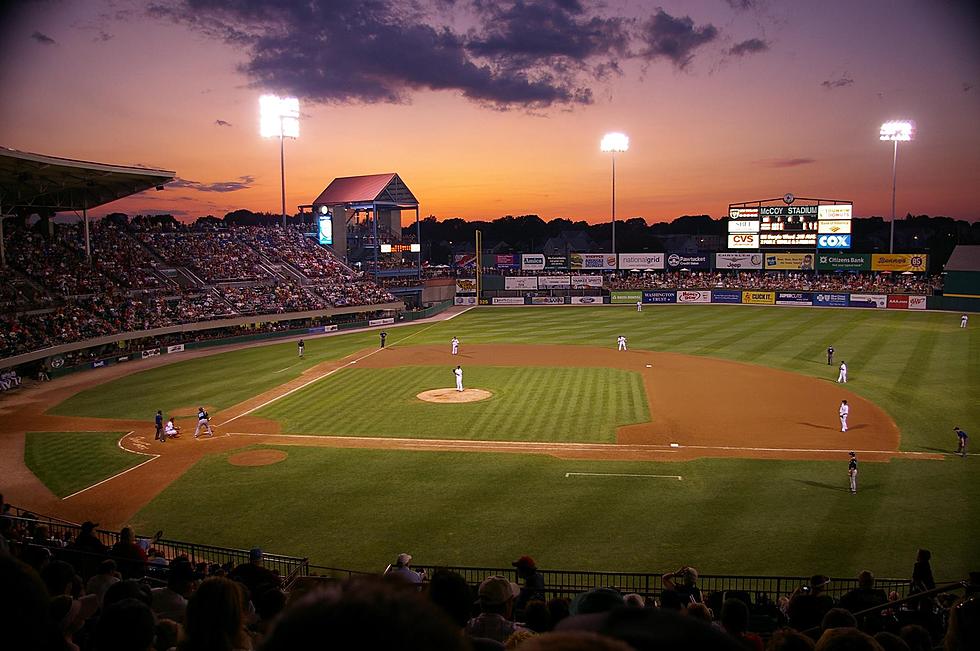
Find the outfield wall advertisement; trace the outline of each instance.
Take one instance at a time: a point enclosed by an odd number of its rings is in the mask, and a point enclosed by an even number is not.
[[[661,253],[640,253],[636,254],[619,254],[619,269],[664,269],[665,261],[665,254]]]
[[[567,289],[571,287],[571,277],[566,275],[567,276],[538,276],[538,289]]]
[[[533,276],[506,276],[504,287],[508,290],[538,290],[538,278]]]
[[[813,304],[812,299],[812,294],[805,292],[801,293],[781,292],[776,292],[775,303],[777,305],[788,305],[809,306]]]
[[[566,256],[560,255],[545,255],[545,269],[568,269],[568,261]]]
[[[768,253],[764,255],[765,270],[812,270],[814,267],[814,254],[810,253]]]
[[[721,289],[717,290],[711,290],[711,303],[741,304],[742,299],[742,294],[741,290],[732,290]]]
[[[546,261],[544,254],[521,254],[521,268],[525,270],[544,270]]]
[[[644,290],[642,293],[642,302],[647,304],[668,303],[677,303],[676,291],[662,291]]]
[[[525,302],[523,297],[493,297],[492,300],[492,304],[497,305],[524,305]]]
[[[867,271],[871,269],[871,254],[847,253],[826,253],[820,252],[816,258],[816,270],[833,271],[838,270]]]
[[[676,293],[676,299],[678,303],[711,303],[711,292],[707,290],[678,290]]]
[[[456,293],[475,293],[477,289],[476,281],[475,278],[456,278]]]
[[[710,262],[707,254],[693,254],[693,255],[677,253],[669,253],[666,258],[666,268],[670,270],[678,270],[684,268],[691,270],[710,270]]]
[[[742,291],[742,303],[746,304],[769,305],[775,305],[776,292],[770,291]]]
[[[715,253],[715,269],[744,269],[755,270],[762,269],[763,265],[763,255],[759,253]]]
[[[643,300],[643,291],[620,291],[619,290],[611,292],[611,303],[618,304],[634,304],[639,301]]]
[[[897,295],[889,295],[887,298],[887,309],[901,309],[926,310],[927,296]]]
[[[925,272],[927,269],[927,254],[873,254],[871,260],[871,269],[874,271],[898,271]]]
[[[842,293],[815,293],[813,296],[813,305],[817,306],[836,307],[848,307],[849,302],[849,298],[848,294]]]
[[[457,295],[454,300],[454,305],[469,305],[467,306],[477,305],[477,298],[475,295],[471,296],[461,296]]]
[[[564,304],[565,301],[564,297],[558,296],[557,297],[551,296],[535,296],[530,299],[531,305],[551,305]]]
[[[603,297],[599,296],[572,296],[571,299],[571,304],[590,305],[603,304]]]
[[[603,285],[603,277],[600,275],[596,275],[571,275],[571,286],[576,289],[593,288],[601,288]]]
[[[569,267],[574,270],[579,269],[608,270],[615,269],[616,265],[616,255],[599,253],[571,253],[569,256]]]
[[[849,307],[864,307],[882,309],[886,308],[888,304],[888,296],[880,294],[855,294],[851,293],[849,299]]]

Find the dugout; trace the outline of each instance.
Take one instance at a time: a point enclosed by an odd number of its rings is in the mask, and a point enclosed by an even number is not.
[[[958,245],[953,251],[944,269],[945,274],[943,290],[943,295],[940,299],[940,309],[960,311],[980,312],[980,246],[976,245],[966,246]]]

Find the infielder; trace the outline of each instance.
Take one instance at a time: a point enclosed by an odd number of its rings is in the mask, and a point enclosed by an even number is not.
[[[619,336],[617,340],[618,351],[627,351],[627,340],[625,336]]]
[[[857,490],[858,460],[857,462],[856,453],[852,451],[849,454],[850,457],[848,465],[848,471],[850,491],[852,495],[856,494]]]
[[[458,365],[453,371],[455,376],[456,386],[456,391],[460,392],[464,391],[462,378],[463,374],[461,367]]]
[[[840,383],[847,383],[847,369],[846,362],[842,361],[839,368],[839,376],[837,382]]]
[[[452,355],[457,355],[459,347],[459,342],[458,338],[454,336],[451,340]]]
[[[841,425],[841,432],[845,432],[848,430],[848,426],[847,422],[849,413],[849,408],[847,400],[842,400],[839,410],[839,414]]]
[[[385,348],[385,344],[387,335],[387,331],[381,331],[380,334],[380,348]]]
[[[637,311],[638,312],[642,312],[642,301],[637,301],[636,305]]]
[[[958,445],[957,452],[961,457],[965,458],[967,454],[967,446],[969,437],[966,432],[958,427],[954,427],[954,432],[956,432],[958,439]]]
[[[194,434],[194,438],[197,438],[202,428],[206,430],[209,437],[213,437],[213,431],[209,422],[209,415],[203,407],[199,407],[198,416],[198,422]]]
[[[832,365],[833,357],[835,350],[833,346],[829,346],[827,349],[827,365]]]
[[[961,317],[960,328],[966,328],[968,323],[968,315],[964,313]]]
[[[298,340],[298,357],[303,359],[304,355],[304,351],[305,345],[303,339]]]

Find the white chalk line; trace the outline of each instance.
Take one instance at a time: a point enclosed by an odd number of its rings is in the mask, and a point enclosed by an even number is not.
[[[275,373],[273,374],[277,374],[285,371],[290,369],[294,367],[300,363],[300,361],[298,361],[293,364],[282,369],[273,372]]]
[[[776,452],[782,453],[789,452],[847,453],[851,451],[864,454],[885,454],[899,456],[933,456],[937,454],[953,454],[951,453],[905,451],[893,450],[873,450],[853,448],[835,449],[811,448],[785,448],[763,447],[723,446],[683,445],[677,445],[675,449],[681,448],[712,450],[741,451]]]
[[[134,466],[69,495],[60,499],[64,501],[99,486],[130,472],[159,458],[160,454],[147,453],[128,449],[122,446],[122,440],[135,432],[131,430],[117,441],[117,446],[122,450],[127,452],[152,457]]]
[[[659,478],[683,480],[683,476],[677,475],[639,474],[621,473],[598,473],[576,472],[565,472],[565,478],[577,476],[600,477],[616,477],[639,478]]]

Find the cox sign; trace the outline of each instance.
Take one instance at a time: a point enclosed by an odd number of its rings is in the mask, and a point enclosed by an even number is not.
[[[846,249],[851,247],[851,234],[822,234],[818,236],[817,241],[818,248],[827,249]]]

